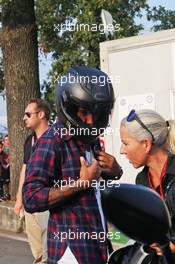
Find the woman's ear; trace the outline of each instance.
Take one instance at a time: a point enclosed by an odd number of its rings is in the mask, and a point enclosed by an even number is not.
[[[147,138],[143,140],[143,145],[145,149],[145,152],[148,154],[150,151],[152,147],[152,141],[151,143],[150,139],[147,139]]]

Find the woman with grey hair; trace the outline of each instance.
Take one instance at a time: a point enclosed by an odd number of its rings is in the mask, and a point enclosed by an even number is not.
[[[120,132],[122,145],[121,146],[120,153],[125,155],[134,168],[139,168],[144,166],[143,170],[139,172],[136,178],[136,184],[140,184],[155,190],[167,204],[170,214],[172,222],[171,237],[170,247],[172,252],[175,253],[175,120],[170,120],[166,121],[162,116],[155,111],[146,109],[137,111],[133,110],[121,121]],[[155,244],[150,246],[155,249],[156,249],[157,255],[161,255],[162,253],[160,248]]]

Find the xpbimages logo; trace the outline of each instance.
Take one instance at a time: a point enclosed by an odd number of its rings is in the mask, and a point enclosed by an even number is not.
[[[54,180],[54,188],[58,188],[62,189],[66,187],[75,188],[73,187],[82,188],[92,188],[96,190],[99,189],[101,191],[105,189],[106,188],[110,188],[114,186],[116,187],[114,188],[118,188],[120,187],[120,183],[116,180],[106,180],[102,179],[98,180],[94,179],[92,181],[86,180],[82,180],[77,178],[77,180],[75,180],[70,178],[67,180],[57,180],[59,181]]]
[[[53,78],[53,84],[54,84],[58,82],[62,85],[66,83],[76,84],[77,83],[82,83],[97,84],[97,83],[101,85],[102,86],[106,84],[107,83],[112,84],[110,83],[114,83],[116,84],[120,83],[120,76],[116,75],[117,76],[103,76],[105,75],[94,76],[92,75],[91,77],[87,75],[88,76],[75,76],[69,73],[68,75],[62,76],[58,75],[55,71]]]
[[[56,129],[54,126],[54,136],[63,137],[67,135],[74,136],[96,136],[101,135],[106,136],[104,135],[110,136],[114,136],[118,135],[118,128],[106,127],[108,128],[100,128],[98,129],[94,127],[90,128],[92,129],[86,128],[81,128],[79,127],[75,128],[70,126],[67,128],[60,128]]]
[[[93,24],[85,23],[74,23],[69,21],[69,22],[58,24],[54,24],[54,31],[56,32],[60,32],[58,33],[62,34],[67,31],[72,32],[78,31],[83,32],[98,32],[101,34],[105,34],[106,31],[111,32],[116,32],[120,30],[120,24],[116,23],[116,22],[114,19],[111,24],[105,24],[107,25],[102,24],[98,24],[94,23]]]
[[[58,239],[61,243],[62,242],[65,240],[76,240],[74,239],[83,240],[98,240],[101,242],[103,242],[107,240],[105,239],[115,240],[119,240],[120,238],[120,232],[117,231],[113,232],[103,232],[105,231],[97,232],[94,231],[90,232],[86,232],[80,231],[77,227],[76,232],[69,229],[68,232],[57,232],[59,233],[54,232],[53,237],[54,235],[54,239]]]

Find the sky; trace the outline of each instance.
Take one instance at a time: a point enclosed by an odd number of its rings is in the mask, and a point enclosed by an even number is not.
[[[40,80],[40,84],[41,83],[47,78],[47,74],[51,66],[51,61],[52,63],[51,57],[49,54],[46,58],[43,54],[40,54],[39,61]],[[167,9],[175,10],[175,0],[148,0],[148,3],[151,7],[156,6],[162,5],[163,6]],[[0,95],[0,125],[7,126],[6,115],[6,104],[2,97]],[[150,28],[150,24],[148,23],[146,23],[145,27],[145,32],[143,33],[147,33],[148,32]],[[144,23],[145,25],[145,18],[143,18],[142,23]]]
[[[175,0],[148,0],[147,3],[148,3],[150,7],[154,7],[154,6],[158,7],[160,5],[165,7],[166,9],[175,10]],[[150,32],[150,28],[152,27],[152,22],[148,22],[146,18],[147,17],[143,15],[143,17],[140,21],[138,20],[137,19],[135,20],[140,22],[138,23],[140,23],[144,24],[145,28],[142,34],[146,34]]]
[[[173,9],[171,10],[175,9],[175,1],[173,0],[149,0],[148,3],[150,6],[157,6],[161,5],[166,7],[168,9]]]

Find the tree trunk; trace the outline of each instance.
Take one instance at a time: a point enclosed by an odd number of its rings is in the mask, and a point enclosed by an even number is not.
[[[35,98],[40,96],[39,85],[38,55],[37,34],[37,30],[35,22],[34,4],[34,0],[7,0],[6,3],[2,7],[2,46],[4,69],[5,83],[7,102],[7,110],[8,126],[10,145],[10,156],[11,190],[11,197],[13,201],[15,199],[19,181],[19,177],[23,158],[23,144],[28,132],[24,127],[23,120],[22,122],[25,108],[31,98]]]

